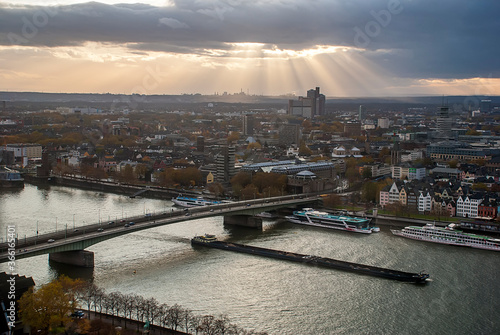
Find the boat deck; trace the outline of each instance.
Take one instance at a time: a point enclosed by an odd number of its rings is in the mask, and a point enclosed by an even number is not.
[[[389,269],[367,265],[343,261],[324,257],[309,255],[264,248],[216,240],[211,235],[209,239],[202,236],[198,236],[191,240],[192,244],[224,250],[233,251],[280,259],[317,265],[337,269],[343,270],[390,279],[407,282],[420,283],[425,283],[429,275],[424,273],[412,273]]]

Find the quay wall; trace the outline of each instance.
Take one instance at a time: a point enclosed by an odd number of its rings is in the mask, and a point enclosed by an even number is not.
[[[440,226],[444,227],[453,222],[450,222],[442,220],[443,221],[433,221],[420,219],[389,216],[382,215],[372,216],[368,215],[367,217],[371,217],[376,225],[404,227],[410,225],[417,225],[421,226],[426,224],[431,223],[435,224],[436,226]]]
[[[111,182],[106,182],[95,180],[80,178],[76,178],[55,176],[48,178],[39,178],[35,176],[26,175],[24,177],[26,182],[35,183],[47,183],[47,184],[64,186],[111,193],[127,195],[128,196],[132,196],[137,192],[143,190],[148,190],[140,195],[158,199],[166,199],[170,200],[172,197],[176,197],[180,192],[177,190],[168,189],[157,187],[150,187]]]

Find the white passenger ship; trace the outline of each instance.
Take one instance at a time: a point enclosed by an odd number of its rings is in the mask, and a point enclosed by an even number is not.
[[[380,228],[369,225],[372,219],[356,217],[345,215],[335,215],[327,212],[323,212],[310,208],[305,208],[302,210],[294,211],[292,215],[284,217],[290,222],[300,224],[325,228],[335,229],[366,234],[370,234],[373,232],[379,232]]]
[[[183,207],[196,207],[214,205],[221,204],[221,202],[219,201],[211,200],[207,200],[201,197],[193,198],[195,197],[190,197],[179,195],[178,197],[174,198],[172,198],[172,201],[175,205]]]
[[[437,243],[471,247],[475,248],[500,251],[500,239],[496,239],[488,236],[466,233],[458,230],[454,230],[455,224],[450,224],[445,228],[441,227],[437,227],[433,224],[428,224],[422,227],[418,226],[408,226],[401,230],[395,230],[391,229],[391,232],[395,235],[413,239]]]

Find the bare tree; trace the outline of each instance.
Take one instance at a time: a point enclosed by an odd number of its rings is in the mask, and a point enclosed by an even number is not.
[[[83,302],[87,304],[87,310],[90,311],[96,295],[100,293],[101,289],[97,287],[94,283],[93,283],[89,281],[84,284],[78,292],[78,299]],[[90,312],[88,318],[90,319]]]
[[[166,304],[162,304],[158,307],[160,308],[159,325],[163,327],[168,327],[168,314],[169,306]]]
[[[122,294],[118,292],[112,292],[110,295],[111,298],[113,302],[112,315],[114,316],[116,312],[116,316],[119,316],[119,313],[122,307],[123,294]]]
[[[184,324],[184,331],[189,333],[191,321],[194,317],[194,315],[192,311],[188,309],[183,309],[182,317]]]
[[[104,301],[105,293],[103,289],[98,288],[95,292],[93,298],[94,312],[97,313],[97,308],[99,308],[100,318],[102,318],[102,312]]]
[[[219,318],[215,319],[214,321],[214,325],[216,333],[222,335],[227,335],[230,327],[230,322],[229,318],[225,315],[220,315]]]
[[[167,318],[168,326],[174,330],[177,330],[182,320],[182,316],[183,312],[182,307],[176,304],[175,305],[169,308],[167,312]]]
[[[136,299],[136,295],[124,295],[122,301],[122,306],[123,314],[125,318],[125,328],[127,319],[132,319],[132,314],[134,307],[134,300]]]
[[[201,317],[199,325],[199,328],[201,332],[201,334],[208,335],[216,335],[215,318],[214,316],[210,315],[206,315]]]
[[[154,298],[151,298],[144,300],[143,308],[147,321],[151,322],[152,324],[154,320],[158,313],[158,308],[159,304],[157,300]]]
[[[111,292],[113,293],[107,294],[105,295],[103,301],[104,299],[104,306],[106,310],[106,314],[110,314],[109,313],[110,310],[112,314],[114,317],[116,311],[120,294],[116,292]],[[114,326],[114,318],[112,318],[112,323]]]
[[[190,327],[195,333],[197,335],[202,331],[201,326],[201,321],[202,317],[193,314],[189,319],[189,323]]]
[[[159,303],[155,298],[150,298],[152,299],[149,299],[151,305],[150,312],[150,323],[153,324],[157,324],[162,314],[162,309],[160,304]]]
[[[136,313],[136,320],[139,321],[144,322],[144,310],[143,308],[145,303],[145,299],[141,296],[136,295],[134,296],[133,305],[133,309]],[[139,323],[137,323],[137,330],[139,330]]]

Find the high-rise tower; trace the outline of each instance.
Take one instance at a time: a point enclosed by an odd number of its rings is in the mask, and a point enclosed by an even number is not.
[[[449,107],[447,106],[442,106],[438,108],[437,119],[437,129],[439,136],[437,137],[448,138],[451,136],[452,120],[450,116],[449,115]]]
[[[321,88],[317,87],[307,91],[307,96],[305,97],[300,96],[298,100],[289,100],[288,114],[294,115],[298,115],[306,117],[313,117],[317,115],[325,115],[325,107],[326,99],[324,95],[319,93]]]
[[[254,131],[254,119],[252,115],[244,115],[243,118],[243,135],[248,136],[250,136],[254,134],[253,129]]]
[[[229,184],[230,180],[235,174],[235,146],[224,146],[221,152],[216,158],[216,164],[217,168],[216,175],[216,180],[222,184]]]

